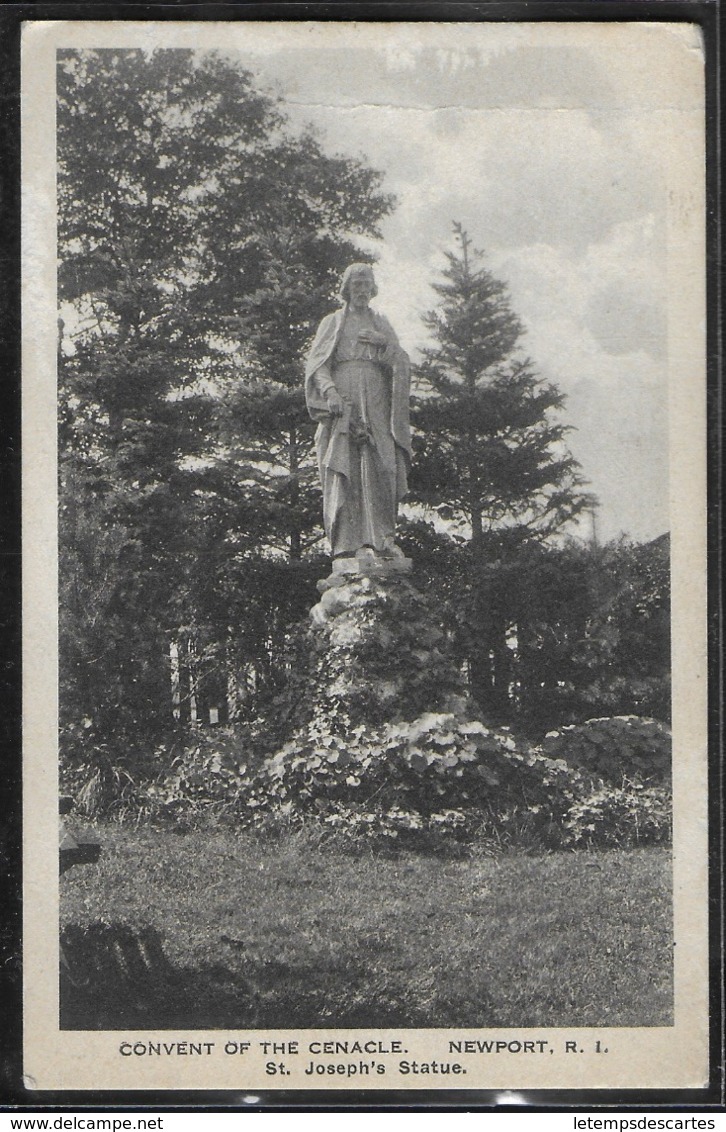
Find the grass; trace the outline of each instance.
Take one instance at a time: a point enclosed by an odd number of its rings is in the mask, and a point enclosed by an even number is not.
[[[105,849],[99,864],[69,869],[61,881],[64,958],[61,982],[62,1026],[73,1029],[394,1027],[654,1026],[672,1024],[670,854],[661,848],[454,860],[418,855],[351,857],[322,850],[301,834],[273,843],[225,831],[177,833],[108,826],[100,830]]]

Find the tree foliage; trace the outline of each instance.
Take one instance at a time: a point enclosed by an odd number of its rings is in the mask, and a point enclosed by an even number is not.
[[[602,546],[571,539],[522,547],[517,554],[485,564],[478,576],[486,601],[478,616],[473,596],[471,548],[421,522],[410,525],[404,538],[408,553],[414,555],[425,586],[439,595],[447,622],[453,627],[459,662],[467,664],[482,638],[490,645],[493,625],[504,626],[503,657],[489,657],[488,677],[493,683],[496,658],[503,687],[501,701],[487,713],[493,720],[505,718],[539,739],[550,728],[603,716],[638,715],[670,722],[670,588],[668,535],[639,546],[620,539]]]

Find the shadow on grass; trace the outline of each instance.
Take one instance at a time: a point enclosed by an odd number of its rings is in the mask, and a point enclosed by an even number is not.
[[[252,1025],[256,1016],[255,992],[247,982],[220,964],[201,970],[177,968],[165,957],[159,932],[150,927],[137,933],[124,925],[96,923],[84,928],[73,925],[66,927],[61,935],[60,1028],[72,1030],[211,1028],[229,1028]]]
[[[404,988],[367,985],[367,968],[348,963],[344,971],[331,967],[296,966],[247,956],[241,961],[246,971],[234,970],[222,963],[196,968],[174,966],[164,953],[161,936],[151,927],[135,932],[125,925],[98,922],[88,926],[68,925],[61,934],[60,1027],[65,1030],[114,1030],[282,1028],[313,1028],[332,1025],[347,1028],[431,1025],[427,1009],[417,1009],[407,998]],[[222,939],[219,951],[228,950]]]

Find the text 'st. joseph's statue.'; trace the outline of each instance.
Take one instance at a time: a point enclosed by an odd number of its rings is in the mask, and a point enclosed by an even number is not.
[[[377,292],[371,267],[365,264],[353,264],[346,269],[340,291],[344,307],[324,318],[319,327],[306,366],[306,400],[311,417],[318,422],[316,448],[324,501],[324,525],[334,558],[357,556],[393,558],[402,556],[394,541],[398,501],[406,494],[411,451],[409,413],[410,363],[387,319],[369,308],[369,301]]]

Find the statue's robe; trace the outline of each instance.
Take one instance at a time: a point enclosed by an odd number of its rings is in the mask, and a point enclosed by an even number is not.
[[[389,321],[370,309],[366,316],[370,327],[385,337],[386,346],[372,347],[346,336],[347,306],[326,317],[320,324],[306,364],[306,400],[311,417],[318,422],[316,449],[324,501],[323,514],[325,530],[334,556],[353,555],[365,545],[384,552],[386,540],[394,536],[398,503],[407,492],[411,447],[409,415],[410,374],[409,358],[400,346]],[[324,393],[334,385],[344,402],[344,413],[337,418],[331,415]]]

